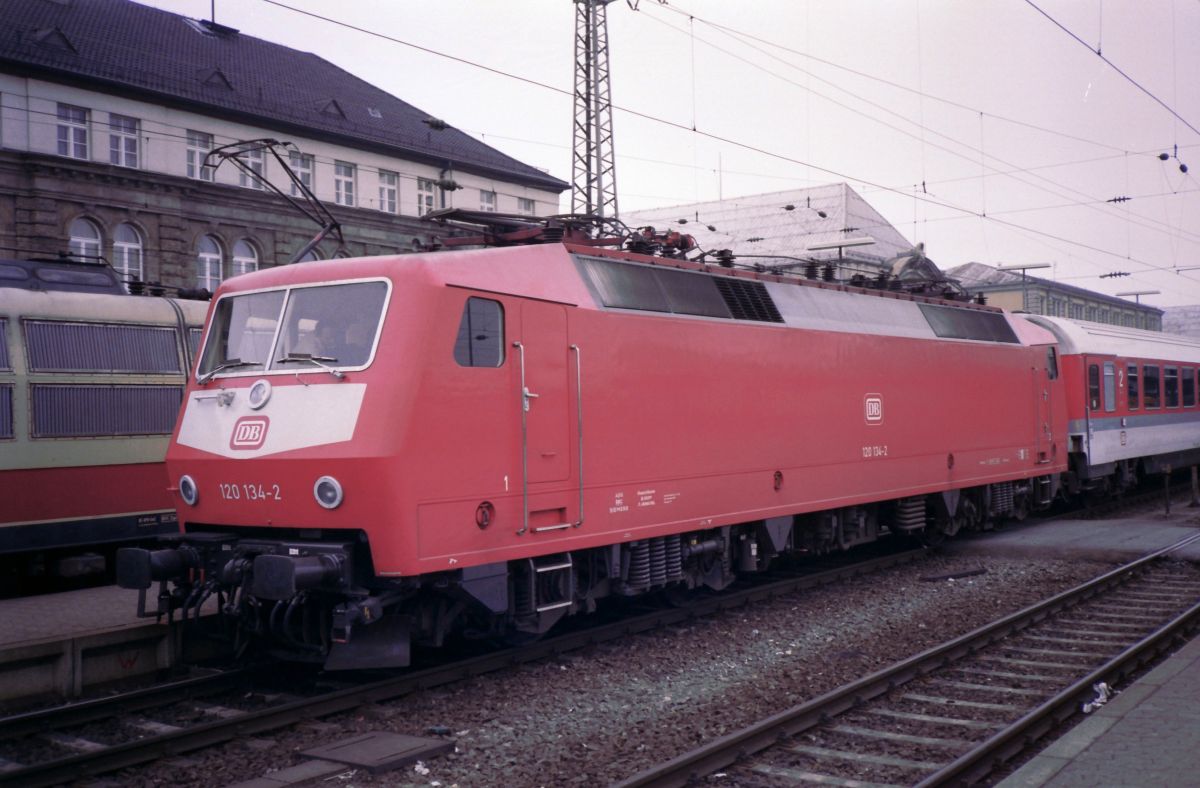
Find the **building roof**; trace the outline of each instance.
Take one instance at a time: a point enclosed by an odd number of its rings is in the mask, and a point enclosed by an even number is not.
[[[1200,336],[1200,305],[1183,305],[1185,306],[1169,307],[1165,309],[1163,317],[1163,331],[1181,335]]]
[[[989,265],[977,262],[970,262],[945,271],[947,276],[959,280],[962,285],[971,292],[1018,289],[1023,288],[1021,272],[1001,270]],[[1024,288],[1044,288],[1057,292],[1096,302],[1103,302],[1120,308],[1138,310],[1145,312],[1162,314],[1163,310],[1153,306],[1130,301],[1122,298],[1063,283],[1027,275],[1024,280]]]
[[[868,237],[874,241],[872,245],[843,247],[843,257],[875,265],[912,251],[913,245],[846,183],[836,183],[821,186],[623,213],[622,220],[631,227],[650,225],[660,229],[672,228],[694,236],[702,248],[708,251],[730,249],[746,262],[773,263],[760,257],[778,258],[777,262],[787,262],[790,257],[837,259],[838,250],[807,251],[811,246]]]
[[[434,130],[423,122],[431,116],[317,56],[242,34],[231,28],[192,19],[125,0],[0,0],[0,67],[53,81],[92,85],[98,90],[150,98],[156,101],[289,130],[441,166],[450,163],[456,167],[554,191],[566,190],[569,184],[506,155],[456,129]]]

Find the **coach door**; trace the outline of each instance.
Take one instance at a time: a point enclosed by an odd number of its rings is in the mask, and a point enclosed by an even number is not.
[[[525,527],[537,531],[564,528],[575,523],[575,504],[568,493],[561,501],[551,500],[531,489],[531,485],[568,480],[571,474],[571,388],[569,378],[577,363],[577,352],[568,345],[566,308],[562,305],[528,301],[521,304],[521,341],[513,342],[521,372],[518,390],[522,437],[522,459],[526,516]]]

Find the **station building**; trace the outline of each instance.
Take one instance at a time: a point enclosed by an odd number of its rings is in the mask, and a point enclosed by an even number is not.
[[[235,29],[120,0],[0,0],[0,257],[103,256],[125,277],[176,287],[215,288],[224,278],[288,261],[314,237],[320,227],[229,162],[215,168],[204,166],[205,155],[216,146],[265,138],[291,142],[284,159],[342,225],[344,243],[327,240],[310,256],[329,257],[405,252],[426,247],[435,228],[418,218],[431,210],[450,207],[533,215],[557,214],[560,195],[570,184],[506,155],[314,55],[248,36]],[[286,191],[298,194],[277,161],[263,151],[242,160]]]
[[[1003,270],[979,262],[972,262],[947,270],[946,274],[958,280],[971,295],[983,294],[988,303],[1008,310],[1151,330],[1162,331],[1164,311],[1156,307],[1062,283],[1028,275],[1023,276],[1021,271]]]

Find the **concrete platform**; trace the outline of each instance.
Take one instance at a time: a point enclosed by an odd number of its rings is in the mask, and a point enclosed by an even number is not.
[[[1091,788],[1098,786],[1186,786],[1200,784],[1200,640],[1194,640],[1120,694],[1000,784],[1001,788],[1031,788],[1038,785],[1053,788]]]
[[[1001,530],[973,535],[948,541],[944,549],[960,554],[1003,557],[1072,558],[1119,562],[1131,560],[1167,546],[1200,530],[1200,510],[1174,505],[1169,516],[1159,511],[1111,519],[1084,520],[1064,519],[1007,526]],[[1200,561],[1200,542],[1182,549],[1178,554],[1182,559]]]
[[[138,619],[136,615],[138,592],[111,586],[4,600],[0,601],[0,647],[53,638],[66,638],[126,627],[135,627],[153,623],[153,619]],[[151,599],[147,602],[153,606],[155,600]]]
[[[171,668],[180,660],[184,643],[179,629],[136,616],[138,592],[111,586],[0,601],[0,701],[9,702],[42,696],[77,697],[90,687]],[[212,657],[213,649],[205,642],[196,647],[188,646],[188,659]],[[216,599],[207,602],[205,613],[215,612]]]

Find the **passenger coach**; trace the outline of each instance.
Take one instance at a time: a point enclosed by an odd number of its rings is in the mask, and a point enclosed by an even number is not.
[[[1067,393],[1067,429],[1071,458],[1070,491],[1117,492],[1131,487],[1142,476],[1200,463],[1200,341],[1187,337],[1110,325],[1039,316],[1026,316],[1029,321],[1052,332],[1058,341]]]

